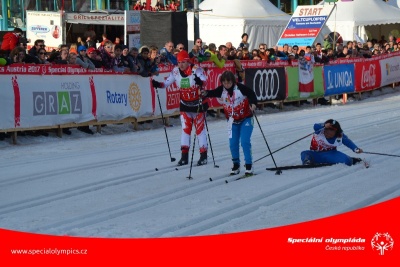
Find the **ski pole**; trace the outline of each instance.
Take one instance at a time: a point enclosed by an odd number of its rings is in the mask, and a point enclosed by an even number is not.
[[[196,139],[196,130],[195,128],[194,137],[194,138],[192,150],[191,160],[189,172],[189,176],[186,178],[190,179],[194,179],[193,178],[191,175],[192,168],[193,164],[193,160],[195,147]],[[193,126],[194,122],[192,119],[192,124]]]
[[[261,132],[268,149],[274,164],[277,169],[276,173],[274,174],[279,175],[283,172],[277,167],[277,165],[271,151],[268,143],[262,129],[257,117],[254,111],[253,110],[253,114],[256,120]]]
[[[254,163],[273,154],[293,144],[302,140],[303,139],[308,138],[306,137],[313,135],[311,134],[315,134],[313,133],[315,132],[311,133],[290,143],[290,144],[284,146],[276,150],[271,153],[264,156],[254,161]]]
[[[363,151],[362,153],[368,154],[372,154],[386,156],[396,157],[400,157],[400,155],[386,154],[382,153],[370,152]]]
[[[210,137],[207,123],[206,114],[204,113],[205,124],[207,132],[208,138],[210,145],[211,152],[213,160],[214,166],[215,168],[219,168],[219,166],[215,164],[215,161],[213,151],[212,145]]]
[[[167,133],[166,127],[165,123],[166,124],[163,114],[161,103],[157,87],[155,87],[156,92],[159,105],[160,110],[163,123],[164,129],[165,134],[168,147],[170,158],[171,162],[173,162],[176,160],[173,156],[172,158],[170,147]]]

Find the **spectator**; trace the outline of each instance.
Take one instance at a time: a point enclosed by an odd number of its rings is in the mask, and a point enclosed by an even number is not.
[[[141,5],[140,1],[137,1],[134,6],[133,9],[134,10],[140,11],[141,9]]]
[[[228,48],[227,56],[228,54],[227,58],[228,60],[232,60],[236,59],[236,53],[237,51],[233,48],[229,49]]]
[[[249,51],[247,47],[245,47],[242,49],[243,57],[242,55],[242,60],[250,60],[251,58],[250,52]]]
[[[284,44],[283,47],[282,53],[283,52],[287,57],[289,54],[289,50],[288,52],[289,46],[288,44]]]
[[[122,57],[121,58],[122,54],[123,46],[118,44],[119,45],[115,45],[114,50],[113,66],[113,70],[117,72],[126,72],[130,71],[129,66],[124,66],[124,63]]]
[[[95,49],[96,45],[95,42],[89,35],[86,39],[85,46],[88,48],[94,47]]]
[[[232,42],[226,42],[226,44],[225,45],[228,51],[233,48]]]
[[[177,60],[173,53],[174,47],[174,45],[172,41],[168,41],[163,48],[161,48],[159,52],[161,56],[161,62],[170,63],[174,65],[177,65]]]
[[[150,52],[149,48],[145,47],[144,46],[141,50],[140,54],[138,57],[138,63],[140,64],[140,68],[138,72],[142,77],[149,77],[153,75],[152,70],[154,70],[153,67],[154,65],[149,56],[149,52]]]
[[[112,70],[114,66],[113,57],[113,53],[112,51],[113,47],[113,43],[109,40],[107,40],[104,44],[104,45],[99,47],[100,54],[102,59],[103,67],[107,70]]]
[[[38,55],[37,57],[39,61],[38,65],[39,64],[50,64],[50,63],[47,59],[47,53],[45,49],[43,48],[39,48],[38,52],[37,53]]]
[[[1,45],[1,50],[6,51],[7,55],[10,54],[13,49],[18,46],[20,42],[19,41],[20,37],[22,37],[23,33],[23,31],[19,28],[13,28],[15,29],[11,32],[6,33],[3,37],[3,39]]]
[[[39,60],[37,57],[33,57],[28,54],[26,54],[26,50],[22,47],[18,46],[11,51],[10,56],[11,63],[32,63],[39,64]]]
[[[38,52],[40,48],[45,48],[45,44],[43,43],[45,43],[43,39],[37,39],[36,41],[35,39],[34,45],[30,50],[29,48],[28,54],[34,57],[38,57],[38,53],[36,52]]]
[[[140,64],[138,62],[138,57],[139,53],[138,48],[134,47],[132,47],[129,52],[129,55],[132,60],[133,63],[136,68],[135,72],[138,72],[140,68]]]
[[[129,54],[129,49],[127,46],[123,45],[122,48],[122,52],[121,57],[122,63],[125,68],[130,68],[128,69],[132,72],[137,72],[137,66],[133,64],[133,60],[131,56]]]
[[[298,55],[299,49],[300,48],[296,45],[293,45],[292,50],[295,56],[295,57],[293,58],[297,60],[299,57],[299,53]]]
[[[91,69],[91,70],[95,69],[95,66],[92,61],[88,58],[87,54],[87,50],[86,46],[82,45],[78,47],[78,52],[79,54],[76,59],[76,64],[80,65],[83,68]]]
[[[76,43],[72,43],[69,48],[69,52],[72,53],[70,52],[77,54],[78,54],[78,47]]]
[[[210,61],[214,62],[215,65],[219,68],[223,68],[225,64],[225,59],[221,57],[221,56],[216,50],[216,46],[214,43],[210,43],[210,44],[207,51],[206,49],[206,53],[210,53]]]
[[[176,45],[176,49],[178,49],[180,51],[185,50],[185,46],[181,43],[180,43]]]
[[[199,47],[199,51],[200,55],[204,55],[206,49],[209,49],[207,48],[203,48],[203,43],[201,38],[197,38],[194,43],[196,45]]]
[[[102,68],[103,66],[102,59],[99,50],[95,49],[94,47],[90,47],[87,51],[87,55],[90,61],[94,64],[95,68]]]
[[[268,46],[264,43],[260,43],[262,44],[259,44],[259,52],[258,54],[262,61],[263,60],[268,60],[268,57],[266,53],[267,47]]]
[[[86,41],[85,43],[82,39],[82,37],[78,36],[77,39],[77,44],[78,48],[80,46],[86,46]]]
[[[244,48],[246,48],[244,47],[249,48],[248,38],[248,34],[247,33],[243,33],[241,37],[242,39],[242,40],[239,45],[238,47]]]
[[[169,7],[170,11],[177,11],[177,6],[175,4],[174,0],[171,0]]]
[[[255,49],[253,49],[251,53],[251,56],[253,60],[261,60],[261,57],[259,55],[259,50]]]
[[[107,43],[105,42],[110,42],[112,45],[112,43],[108,38],[107,40],[107,35],[108,34],[104,33],[102,35],[102,43],[101,41],[100,46],[103,46]]]
[[[162,0],[157,0],[157,2],[155,6],[155,10],[157,11],[161,11],[165,10],[165,6],[164,5],[161,1]]]
[[[159,74],[159,70],[158,65],[160,62],[160,56],[158,53],[158,48],[154,46],[151,46],[149,49],[149,56],[151,61],[152,67],[151,71],[152,75],[154,75],[158,76]]]

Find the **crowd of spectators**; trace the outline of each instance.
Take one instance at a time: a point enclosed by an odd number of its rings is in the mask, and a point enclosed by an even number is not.
[[[97,47],[88,36],[85,43],[81,37],[77,37],[77,42],[69,45],[63,44],[49,53],[46,49],[45,41],[41,39],[35,40],[32,47],[28,50],[26,46],[28,41],[23,35],[21,29],[17,28],[4,36],[1,46],[0,57],[0,65],[5,65],[17,63],[50,64],[73,64],[88,69],[102,68],[122,73],[134,73],[146,77],[158,75],[159,71],[158,67],[159,63],[177,65],[176,55],[182,50],[187,50],[183,44],[179,42],[175,47],[173,42],[168,40],[162,48],[152,45],[145,45],[140,48],[133,47],[129,49],[123,42],[122,38],[117,38],[113,41],[109,40],[106,33],[102,35],[102,41]],[[268,62],[289,61],[303,59],[319,63],[327,64],[331,61],[352,58],[370,58],[375,56],[399,51],[400,39],[390,35],[386,41],[383,35],[380,40],[373,39],[364,43],[352,41],[334,43],[326,42],[322,44],[318,43],[311,47],[300,48],[296,45],[290,46],[286,44],[282,47],[269,47],[264,43],[260,43],[257,48],[249,50],[248,34],[244,33],[240,42],[236,48],[230,41],[218,46],[214,43],[204,44],[201,38],[196,38],[189,54],[193,64],[210,61],[214,63],[216,67],[223,68],[226,62],[230,60],[235,62],[238,80],[241,81],[244,77],[244,71],[240,62],[244,60],[263,60]],[[79,128],[86,133],[94,134],[89,128]],[[64,129],[65,134],[70,134],[69,129]]]

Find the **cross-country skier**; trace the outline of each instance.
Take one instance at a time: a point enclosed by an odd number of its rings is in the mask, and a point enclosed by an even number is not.
[[[253,113],[256,108],[257,102],[256,96],[253,90],[242,84],[236,82],[235,75],[230,71],[226,71],[220,76],[220,81],[222,85],[213,90],[206,90],[202,92],[203,96],[208,97],[217,97],[221,98],[225,114],[228,120],[228,129],[230,149],[233,163],[233,167],[231,171],[231,176],[240,173],[240,165],[239,144],[240,142],[244,153],[245,164],[246,168],[245,175],[249,176],[253,174],[252,164],[251,141],[251,137],[253,130]]]
[[[308,150],[301,152],[301,160],[304,165],[315,164],[320,164],[327,163],[332,164],[343,163],[350,166],[363,160],[359,158],[353,158],[337,150],[337,147],[343,144],[348,147],[353,151],[358,154],[363,152],[363,150],[355,145],[343,132],[341,127],[338,121],[330,119],[323,123],[318,123],[314,124],[314,133],[311,141],[310,150]]]
[[[152,80],[152,85],[157,88],[166,88],[175,82],[180,91],[180,116],[182,128],[181,139],[181,147],[182,155],[178,165],[188,165],[188,154],[190,146],[190,140],[193,123],[195,127],[195,132],[198,138],[200,154],[200,158],[197,163],[197,165],[203,165],[207,164],[207,148],[208,148],[205,124],[205,119],[206,103],[200,103],[200,90],[203,84],[207,79],[203,69],[195,65],[191,67],[191,60],[187,51],[183,50],[177,54],[178,66],[173,69],[166,80],[163,82]]]

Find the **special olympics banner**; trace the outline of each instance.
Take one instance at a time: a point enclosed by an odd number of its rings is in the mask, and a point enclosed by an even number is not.
[[[354,64],[338,64],[336,65],[327,65],[323,67],[324,78],[325,82],[325,96],[335,95],[339,94],[348,93],[354,92],[355,88],[354,83],[355,78],[354,69]]]
[[[368,59],[364,61],[355,63],[355,91],[357,92],[370,90],[375,89],[381,87],[381,67],[378,59],[371,58],[373,59]]]
[[[380,60],[381,76],[382,77],[381,82],[381,87],[385,86],[392,83],[399,82],[400,80],[400,56],[394,56],[396,57],[391,57],[385,58]]]
[[[246,86],[253,89],[257,97],[258,101],[285,100],[286,96],[287,87],[285,69],[284,67],[277,67],[279,68],[246,69],[246,73],[245,82]]]
[[[325,23],[328,19],[333,9],[334,5],[302,5],[297,7],[284,31],[283,32],[278,42],[277,46],[282,46],[287,43],[290,46],[296,45],[301,46],[310,46],[314,43],[315,39],[318,35]]]

